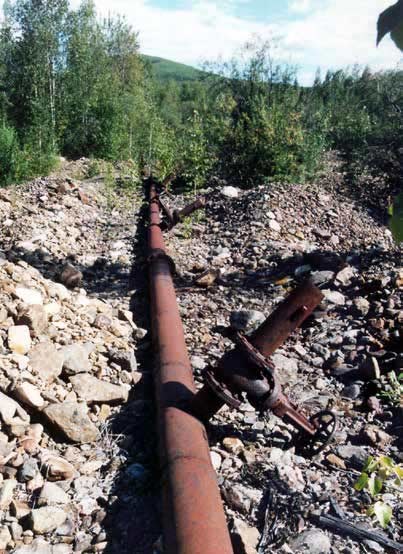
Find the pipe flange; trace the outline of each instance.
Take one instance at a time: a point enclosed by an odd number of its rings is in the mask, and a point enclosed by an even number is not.
[[[231,391],[226,387],[224,383],[219,382],[216,378],[212,370],[207,370],[204,375],[205,382],[211,389],[215,394],[218,397],[225,403],[235,409],[239,409],[242,403],[239,399],[235,397]]]
[[[175,263],[172,258],[168,255],[167,255],[165,251],[161,249],[154,249],[148,257],[147,260],[148,263],[151,264],[159,260],[163,260],[167,262],[169,266],[171,274],[174,275],[176,272],[176,267]]]

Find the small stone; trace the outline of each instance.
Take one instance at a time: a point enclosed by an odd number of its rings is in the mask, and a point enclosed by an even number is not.
[[[60,375],[62,371],[63,357],[62,353],[55,348],[53,344],[49,343],[41,343],[32,348],[29,357],[29,362],[35,374],[45,381],[52,382]]]
[[[324,270],[322,271],[316,271],[312,273],[311,277],[312,283],[318,286],[321,285],[328,283],[333,280],[335,275],[333,271],[330,271]]]
[[[137,372],[137,363],[135,355],[132,350],[128,351],[118,350],[111,350],[109,353],[109,361],[116,364],[120,366],[122,370],[125,370],[131,372]]]
[[[385,550],[380,544],[374,541],[368,539],[363,541],[363,545],[367,548],[372,552],[374,552],[378,554],[381,554],[386,551]]]
[[[346,460],[354,467],[360,470],[365,463],[368,457],[368,452],[364,447],[351,445],[342,445],[337,448],[337,452],[338,456],[344,460]]]
[[[80,344],[69,345],[62,348],[60,352],[64,359],[63,364],[63,369],[67,375],[72,375],[89,372],[91,368],[91,365],[88,356],[88,349],[84,345]]]
[[[213,285],[216,281],[220,275],[220,270],[216,269],[211,269],[209,268],[197,277],[194,282],[196,286],[207,288]]]
[[[41,292],[35,289],[17,286],[15,292],[16,296],[26,304],[29,305],[43,305],[43,298]]]
[[[53,550],[51,545],[43,539],[38,537],[32,543],[32,544],[21,546],[14,550],[12,554],[53,554]]]
[[[99,329],[108,329],[112,326],[112,322],[111,318],[110,318],[104,314],[99,314],[95,319],[94,324],[93,322],[94,327],[98,328]]]
[[[28,503],[13,499],[11,503],[9,509],[10,509],[10,513],[11,515],[19,520],[26,517],[29,513],[30,513],[31,509]]]
[[[43,487],[40,493],[38,501],[38,505],[41,507],[46,505],[48,506],[59,505],[63,505],[68,504],[70,500],[68,495],[66,493],[61,487],[56,484],[52,482],[46,482]]]
[[[346,465],[344,461],[340,458],[334,454],[330,454],[326,456],[327,461],[332,465],[338,467],[342,469],[346,469]]]
[[[243,310],[241,311],[233,311],[230,316],[230,324],[232,328],[236,330],[248,332],[254,330],[262,324],[266,320],[266,316],[262,312],[254,310]]]
[[[29,518],[29,522],[32,530],[36,533],[41,534],[52,532],[65,522],[67,518],[67,514],[62,508],[52,507],[42,507],[37,509],[32,510]]]
[[[26,427],[29,425],[30,420],[29,416],[25,410],[14,400],[4,394],[0,391],[0,414],[1,418],[5,424],[10,426],[19,425]]]
[[[345,386],[342,392],[342,396],[349,399],[353,400],[357,399],[360,395],[361,393],[361,389],[360,385],[358,385],[353,383],[353,384]]]
[[[240,453],[244,448],[244,446],[241,440],[236,438],[235,438],[228,437],[223,440],[223,445],[226,450],[231,453],[236,454]]]
[[[355,274],[355,270],[350,266],[347,266],[337,273],[335,280],[336,282],[342,284],[343,286],[347,286],[352,283],[351,282],[351,281]]]
[[[11,541],[12,539],[10,532],[7,526],[1,526],[0,529],[0,552],[6,551],[7,547]]]
[[[270,229],[276,232],[280,232],[281,230],[281,225],[278,223],[279,222],[273,219],[270,219],[269,221],[269,225]]]
[[[210,455],[212,464],[214,469],[217,471],[220,469],[222,462],[222,457],[217,452],[211,451],[210,450]]]
[[[62,268],[58,276],[60,282],[68,288],[75,288],[81,286],[83,278],[83,274],[78,270],[71,264],[65,264]]]
[[[66,460],[62,458],[48,453],[44,453],[41,459],[43,473],[47,479],[53,482],[56,481],[64,481],[72,479],[76,474],[74,467]]]
[[[291,548],[295,554],[329,554],[331,550],[331,543],[327,535],[322,531],[315,529],[310,529],[291,539],[290,544]]]
[[[221,189],[221,193],[224,197],[231,198],[238,198],[239,196],[239,190],[236,188],[232,186],[226,186]]]
[[[370,309],[370,304],[368,300],[362,297],[358,297],[353,300],[353,304],[355,309],[359,314],[359,315],[366,316],[368,313]]]
[[[321,291],[324,295],[326,300],[331,304],[340,305],[340,306],[345,305],[346,300],[344,295],[337,291],[333,291],[326,289]]]
[[[15,489],[17,485],[17,481],[13,479],[5,479],[0,485],[0,510],[6,511],[9,507],[13,498],[14,489]]]
[[[192,356],[190,362],[191,360],[191,364],[194,369],[202,370],[205,369],[206,365],[207,365],[205,361],[199,356]]]
[[[234,549],[237,554],[256,554],[260,536],[258,529],[250,526],[246,523],[238,518],[234,518],[231,532],[231,536]]]
[[[39,409],[43,408],[45,402],[39,390],[35,386],[28,382],[24,382],[23,384],[17,387],[14,391],[15,397],[24,404],[32,408]]]
[[[17,324],[20,325],[26,325],[30,330],[32,336],[36,337],[40,335],[45,332],[48,326],[48,317],[46,312],[42,305],[31,305],[21,310],[18,315]]]
[[[128,395],[128,391],[126,387],[115,385],[110,383],[96,378],[88,374],[81,374],[69,378],[77,395],[88,403],[100,403],[105,404],[110,403],[123,402],[127,401]]]
[[[83,410],[83,407],[76,403],[68,402],[58,404],[51,404],[44,409],[43,412],[52,424],[56,426],[69,440],[79,443],[83,443],[92,442],[96,440],[98,436],[98,430]]]
[[[18,472],[18,477],[19,481],[25,483],[35,478],[35,477],[39,471],[37,461],[31,458],[24,462],[24,463],[20,468]]]
[[[27,325],[9,326],[8,333],[8,345],[11,351],[24,355],[30,350],[31,346],[31,338],[29,328]]]
[[[84,464],[80,467],[80,474],[83,475],[91,475],[100,469],[104,464],[104,461],[94,460],[93,461],[89,461]]]

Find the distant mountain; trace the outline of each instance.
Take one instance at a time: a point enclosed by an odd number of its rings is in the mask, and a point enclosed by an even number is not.
[[[142,55],[143,59],[151,65],[152,70],[157,78],[162,81],[166,80],[187,81],[193,81],[200,80],[206,73],[188,65],[158,57]]]

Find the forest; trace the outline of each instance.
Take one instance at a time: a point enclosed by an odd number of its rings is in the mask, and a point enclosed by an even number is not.
[[[403,71],[375,72],[360,67],[318,74],[312,87],[299,86],[297,69],[277,62],[275,45],[262,41],[245,45],[242,54],[223,64],[206,64],[205,71],[195,72],[196,77],[159,79],[153,71],[151,61],[140,55],[138,35],[124,18],[99,19],[93,0],[83,0],[78,10],[71,9],[67,0],[8,0],[5,4],[0,39],[0,169],[0,181],[4,185],[48,172],[55,166],[60,155],[73,159],[83,156],[115,162],[128,159],[138,176],[142,165],[149,165],[161,179],[172,175],[184,188],[199,188],[214,175],[246,188],[272,181],[301,182],[313,178],[320,167],[326,150],[338,150],[345,160],[347,169],[353,177],[365,169],[374,174],[387,172],[389,182],[396,183],[399,177],[398,167],[403,154]]]

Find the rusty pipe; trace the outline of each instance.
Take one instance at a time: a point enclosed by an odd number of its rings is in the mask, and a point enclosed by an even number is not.
[[[193,413],[203,421],[208,421],[226,402],[235,408],[234,399],[238,393],[244,392],[252,404],[264,410],[271,409],[275,414],[292,422],[302,430],[312,436],[316,434],[316,428],[306,417],[299,413],[282,392],[279,384],[276,378],[256,370],[255,364],[251,362],[244,348],[239,345],[225,354],[214,370],[214,376],[210,374],[207,384],[199,391],[192,403],[191,409]],[[308,280],[292,292],[251,336],[248,341],[250,347],[265,358],[269,358],[294,330],[299,327],[314,310],[323,298],[322,292]]]
[[[205,428],[201,422],[184,410],[196,394],[190,362],[188,356],[171,273],[172,263],[166,253],[160,223],[160,207],[155,184],[150,179],[149,267],[153,340],[156,354],[156,364],[154,377],[158,414],[160,461],[163,474],[163,524],[165,551],[169,554],[232,554],[233,552],[214,470],[212,466]]]

